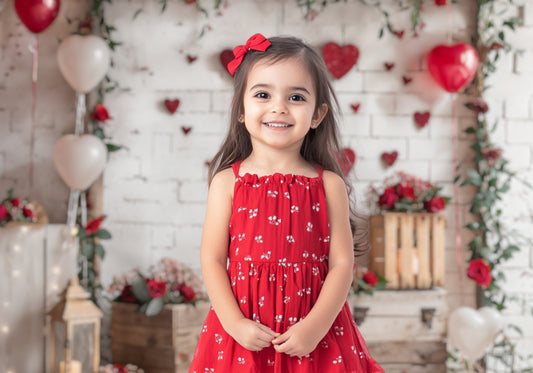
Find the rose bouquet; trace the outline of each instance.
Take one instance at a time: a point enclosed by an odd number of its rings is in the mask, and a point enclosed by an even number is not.
[[[162,309],[165,304],[179,304],[186,303],[193,304],[197,301],[202,300],[207,300],[207,296],[203,290],[202,282],[199,276],[189,267],[170,258],[165,258],[148,269],[147,273],[143,273],[139,270],[135,270],[123,275],[115,277],[113,282],[108,291],[115,296],[115,301],[117,301],[140,304],[138,311],[144,313],[149,316],[158,314]]]
[[[45,213],[37,202],[29,202],[25,199],[13,196],[13,189],[9,189],[7,198],[6,198],[0,202],[0,227],[4,226],[11,222],[26,223],[36,223],[47,224],[48,220]]]
[[[384,180],[383,184],[377,187],[371,185],[370,190],[371,199],[369,199],[370,207],[375,209],[376,205],[380,212],[385,211],[410,212],[426,212],[435,213],[444,209],[450,198],[441,195],[441,187],[437,187],[432,184],[417,177],[403,172],[397,172]]]

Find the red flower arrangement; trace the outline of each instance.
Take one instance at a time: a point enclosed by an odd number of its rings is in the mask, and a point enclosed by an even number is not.
[[[373,186],[370,187],[371,198],[369,199],[370,207],[374,209],[376,208],[380,211],[415,212],[426,212],[435,213],[444,209],[450,198],[440,195],[441,188],[435,186],[429,182],[403,172],[398,172],[385,180],[383,185],[377,187]]]
[[[36,202],[29,202],[23,198],[13,196],[13,189],[9,189],[7,198],[6,198],[0,202],[0,227],[4,226],[11,222],[28,223],[41,223],[46,224],[48,220],[40,207]]]
[[[368,270],[364,268],[359,269],[358,265],[354,265],[354,279],[352,283],[352,291],[354,294],[358,294],[362,292],[366,294],[372,295],[374,290],[379,290],[384,289],[387,282],[383,276],[379,276],[373,272]]]
[[[170,258],[164,258],[157,264],[149,268],[146,274],[141,273],[138,269],[121,276],[115,277],[113,282],[108,291],[112,293],[116,301],[139,304],[138,311],[144,313],[149,316],[158,314],[165,304],[175,304],[188,303],[193,304],[197,301],[207,299],[200,277],[189,267]]]
[[[108,119],[112,119],[109,114],[107,108],[102,104],[97,104],[95,107],[94,111],[90,114],[93,119],[101,122],[105,124],[105,123]]]

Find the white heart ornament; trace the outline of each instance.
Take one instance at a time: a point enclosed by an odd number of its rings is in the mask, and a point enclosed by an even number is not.
[[[466,360],[472,362],[482,357],[493,344],[496,336],[503,326],[500,315],[483,309],[478,311],[468,307],[460,307],[451,312],[448,322],[448,336],[451,347],[459,350]]]
[[[75,91],[82,93],[86,93],[93,89],[104,77],[110,65],[110,51],[108,46],[102,38],[95,35],[82,36],[78,35],[71,35],[64,40],[59,46],[57,52],[57,59],[60,71],[65,79]]]
[[[78,136],[71,134],[62,137],[55,143],[53,158],[56,169],[63,180],[71,189],[83,191],[90,187],[99,176],[105,167],[107,159],[107,148],[100,138],[96,136],[88,134]]]

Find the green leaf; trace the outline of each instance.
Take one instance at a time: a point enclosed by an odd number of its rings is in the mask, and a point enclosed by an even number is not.
[[[156,315],[160,313],[164,305],[164,303],[163,298],[153,298],[148,304],[145,313],[148,316],[152,316]]]
[[[108,239],[112,238],[112,237],[109,231],[105,229],[101,229],[95,233],[95,236],[101,239]]]
[[[96,255],[100,257],[102,259],[104,259],[105,255],[105,250],[103,246],[101,245],[97,245],[94,250]]]
[[[138,275],[134,280],[132,283],[132,291],[135,296],[141,303],[145,303],[151,300],[152,298],[149,293],[147,285],[141,275]]]
[[[80,250],[81,254],[82,255],[87,258],[92,258],[94,254],[94,246],[90,244],[86,244],[82,245]]]
[[[465,133],[470,134],[474,134],[476,131],[474,127],[471,126],[467,128],[464,131]]]
[[[466,172],[469,178],[470,183],[471,183],[477,186],[481,186],[481,177],[477,170],[473,169],[468,169]]]

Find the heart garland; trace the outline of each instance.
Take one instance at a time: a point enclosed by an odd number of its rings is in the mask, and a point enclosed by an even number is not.
[[[182,126],[181,128],[184,134],[187,135],[192,129],[192,127]]]
[[[423,128],[428,122],[430,118],[430,112],[415,112],[414,117],[415,122],[417,123],[420,128]]]
[[[322,55],[328,69],[335,78],[339,79],[347,73],[357,62],[359,55],[359,51],[356,46],[349,44],[342,47],[333,42],[331,42],[324,45],[322,49]]]
[[[396,151],[395,151],[388,153],[386,152],[382,153],[381,158],[388,167],[392,166],[396,161],[398,156],[398,152]]]
[[[384,65],[387,71],[388,71],[392,70],[395,65],[396,64],[392,63],[384,62]]]
[[[407,76],[402,76],[403,84],[406,85],[410,84],[412,82],[412,78]]]
[[[339,164],[342,172],[344,176],[347,176],[353,167],[355,163],[356,159],[356,155],[354,151],[352,149],[348,148],[343,148],[337,158]]]
[[[351,104],[352,111],[353,110],[356,114],[359,111],[361,104],[359,103],[355,104]]]
[[[164,103],[168,111],[172,114],[174,114],[178,108],[180,101],[179,99],[175,99],[171,100],[169,99],[165,99]]]

